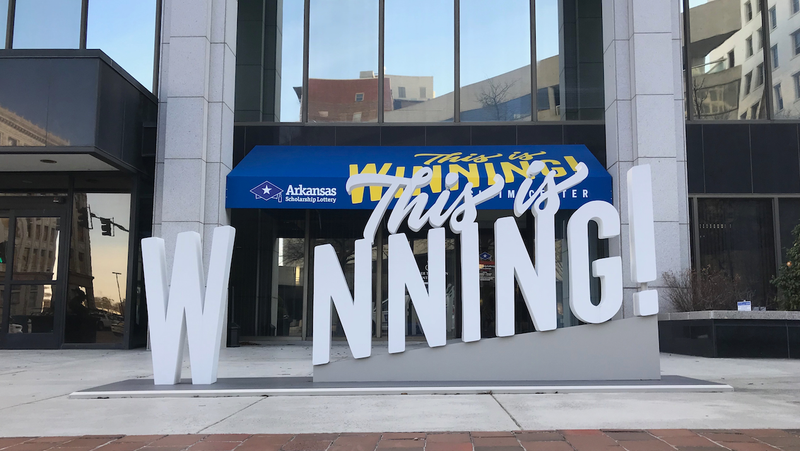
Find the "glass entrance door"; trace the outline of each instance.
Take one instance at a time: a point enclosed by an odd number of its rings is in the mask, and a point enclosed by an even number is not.
[[[28,199],[15,205],[14,199],[5,198],[0,205],[0,346],[7,348],[56,348],[62,343],[64,311],[62,285],[64,265],[59,263],[64,255],[65,199],[58,197],[48,197],[44,199]]]

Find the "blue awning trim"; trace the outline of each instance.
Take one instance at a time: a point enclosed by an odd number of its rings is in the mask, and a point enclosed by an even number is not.
[[[610,175],[584,145],[553,145],[545,146],[366,147],[288,146],[257,146],[227,175],[226,208],[311,209],[373,209],[385,189],[376,187],[356,190],[349,195],[344,186],[352,173],[374,172],[410,177],[416,169],[427,165],[434,170],[434,181],[423,190],[431,195],[430,205],[444,186],[444,177],[450,172],[459,173],[459,187],[453,191],[459,192],[467,181],[472,181],[476,192],[486,188],[495,174],[503,175],[506,182],[501,196],[481,204],[478,208],[505,210],[511,209],[525,170],[531,161],[540,160],[546,163],[546,171],[556,171],[556,182],[574,174],[577,163],[584,162],[589,170],[589,178],[561,195],[561,209],[576,209],[587,202],[597,200],[612,202],[612,180]],[[533,188],[539,187],[534,180]]]

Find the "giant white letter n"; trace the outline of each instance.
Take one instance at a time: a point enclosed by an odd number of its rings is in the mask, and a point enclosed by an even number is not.
[[[171,285],[167,284],[167,269],[164,240],[160,238],[147,238],[142,240],[142,253],[145,279],[155,385],[176,385],[180,379],[184,343],[188,337],[193,384],[211,384],[216,382],[219,358],[220,340],[222,333],[235,231],[232,227],[226,226],[214,229],[208,276],[208,284],[204,283],[201,237],[197,232],[185,232],[178,234],[174,258]]]

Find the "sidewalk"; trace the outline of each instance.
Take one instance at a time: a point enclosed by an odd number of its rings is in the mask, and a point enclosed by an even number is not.
[[[68,399],[72,392],[128,379],[152,377],[151,357],[149,351],[63,350],[55,351],[0,351],[0,437],[77,436],[85,435],[252,434],[356,433],[607,429],[800,429],[800,360],[711,359],[661,354],[662,374],[672,374],[730,384],[736,391],[727,393],[636,393],[534,394],[318,396],[282,396],[226,398]],[[310,346],[306,343],[279,343],[223,350],[218,377],[257,377],[310,376],[312,371]],[[345,344],[334,343],[333,355],[349,354]],[[385,345],[376,344],[376,352],[386,352]]]
[[[98,450],[107,451],[233,451],[326,451],[360,451],[390,449],[401,449],[405,451],[573,451],[707,451],[722,450],[745,451],[787,451],[800,449],[800,431],[768,430],[671,430],[577,430],[555,431],[409,433],[269,435],[248,435],[244,434],[218,435],[122,436],[105,436],[22,438],[0,439],[0,451],[34,451],[57,450],[82,451]]]

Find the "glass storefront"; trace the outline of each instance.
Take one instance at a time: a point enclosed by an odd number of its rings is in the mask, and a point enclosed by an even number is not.
[[[473,0],[348,0],[340,2],[312,0],[305,5],[301,2],[284,2],[280,7],[260,2],[240,2],[238,37],[236,121],[240,122],[381,123],[506,122],[602,120],[605,111],[603,78],[602,9],[597,0],[511,0],[489,3]]]
[[[751,300],[753,308],[765,307],[773,310],[776,293],[770,281],[776,273],[776,262],[772,200],[767,198],[755,199],[696,198],[698,215],[696,227],[699,233],[696,244],[699,255],[699,269],[721,272],[742,288],[738,290],[744,299]],[[736,310],[735,299],[731,299],[729,309]]]
[[[231,285],[235,304],[232,314],[232,320],[242,328],[242,336],[250,338],[275,337],[306,339],[312,336],[314,247],[322,245],[332,245],[349,288],[353,291],[355,272],[355,241],[361,238],[370,212],[359,210],[233,210],[233,226],[240,230],[233,261]],[[506,211],[481,210],[477,219],[479,225],[481,332],[483,337],[495,337],[494,221],[511,213]],[[388,231],[384,224],[378,232],[372,254],[372,303],[373,337],[386,338],[388,330]],[[460,237],[447,230],[445,239],[446,303],[446,332],[448,340],[461,337],[461,297]],[[556,218],[556,272],[558,328],[581,324],[569,309],[568,270],[566,225],[572,211],[561,211]],[[427,285],[428,246],[426,229],[414,232],[402,225],[397,232],[405,234],[423,282]],[[404,309],[404,333],[412,340],[424,340],[424,331],[411,298],[407,293]],[[531,332],[535,330],[521,292],[517,288],[515,304],[515,333]],[[596,227],[590,227],[590,259],[604,258],[608,253],[606,240],[598,240]],[[524,216],[516,221],[531,256],[533,249],[534,219]],[[332,318],[331,331],[333,337],[344,338],[344,332],[335,313]],[[592,298],[599,302],[599,279],[592,278]],[[241,240],[253,240],[257,235],[256,246],[244,246]]]
[[[21,173],[7,176],[9,185],[21,186],[42,184],[38,187],[62,188],[66,193],[20,191],[0,191],[0,347],[15,348],[55,348],[65,345],[82,344],[98,344],[102,346],[121,347],[125,345],[128,281],[132,196],[131,178],[115,175],[99,175],[68,177],[63,175],[41,176]]]
[[[130,193],[97,193],[87,192],[74,194],[73,209],[73,230],[70,244],[67,314],[65,343],[122,343],[124,329],[126,298],[122,289],[127,286],[128,251],[130,218]]]

